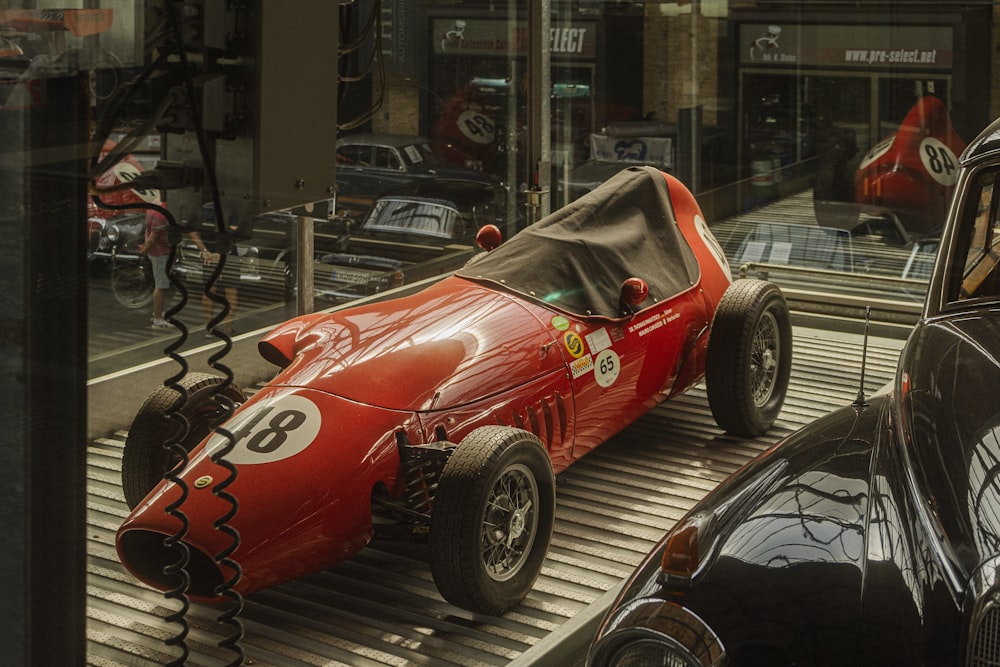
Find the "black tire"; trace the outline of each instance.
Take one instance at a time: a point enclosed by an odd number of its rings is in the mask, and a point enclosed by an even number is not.
[[[161,385],[149,395],[134,418],[127,437],[122,460],[122,484],[126,503],[130,509],[136,507],[146,496],[180,460],[178,456],[164,448],[163,442],[179,433],[180,423],[166,415],[173,409],[181,394],[171,388]],[[221,377],[203,373],[187,373],[179,383],[187,391],[188,399],[179,412],[189,421],[189,432],[180,444],[188,453],[210,433],[215,422],[224,412],[223,407],[213,398],[224,381]],[[246,396],[238,386],[230,384],[222,394],[237,405],[245,402]]]
[[[764,433],[772,426],[780,411],[786,396],[791,369],[792,341],[788,307],[781,290],[774,283],[753,279],[742,279],[736,281],[727,289],[716,310],[707,347],[706,380],[709,403],[716,422],[725,431],[737,435],[755,437]]]
[[[429,543],[433,578],[443,597],[453,604],[479,613],[499,615],[520,603],[530,591],[542,567],[551,537],[555,505],[555,480],[549,456],[538,438],[529,432],[504,426],[486,426],[474,430],[456,448],[442,471],[431,516]]]
[[[135,260],[128,260],[112,259],[110,282],[113,295],[118,303],[130,309],[144,307],[152,301],[154,279],[150,262],[146,258]]]

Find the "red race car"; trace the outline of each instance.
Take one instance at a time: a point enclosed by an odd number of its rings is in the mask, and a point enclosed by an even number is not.
[[[181,382],[187,399],[168,385],[153,391],[133,421],[123,455],[123,487],[131,512],[116,535],[121,562],[139,579],[159,589],[184,588],[191,598],[209,600],[234,590],[244,594],[335,565],[362,549],[382,527],[427,541],[434,581],[447,601],[481,613],[499,614],[520,602],[529,592],[545,558],[555,511],[555,475],[655,406],[705,378],[712,411],[721,428],[743,435],[759,435],[770,427],[784,402],[791,362],[790,322],[785,298],[774,284],[758,280],[731,281],[728,265],[690,192],[678,180],[651,167],[634,167],[503,243],[495,226],[479,231],[480,253],[456,273],[412,295],[294,318],[263,337],[259,352],[282,370],[249,400],[236,387],[208,374],[190,374]],[[181,585],[175,541],[188,545],[188,584]]]
[[[878,143],[864,156],[855,175],[855,199],[864,214],[884,217],[891,221],[903,239],[915,239],[940,232],[945,220],[948,206],[958,178],[958,157],[967,145],[953,128],[945,103],[934,95],[925,95],[913,106],[896,132]]]

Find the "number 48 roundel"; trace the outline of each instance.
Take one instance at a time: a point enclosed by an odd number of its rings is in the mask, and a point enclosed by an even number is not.
[[[235,438],[235,447],[224,457],[233,464],[259,464],[275,462],[298,454],[311,445],[320,431],[322,420],[319,408],[310,400],[297,394],[282,394],[261,400],[249,406],[223,426]],[[227,438],[216,432],[207,443],[208,452],[212,453],[226,446]]]
[[[920,155],[923,166],[935,181],[945,187],[949,187],[955,184],[958,178],[958,159],[952,150],[941,141],[933,137],[927,137],[921,142]]]

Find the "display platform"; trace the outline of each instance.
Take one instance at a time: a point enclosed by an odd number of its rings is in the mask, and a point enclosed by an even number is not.
[[[476,615],[443,602],[433,583],[423,546],[378,540],[338,567],[248,596],[238,617],[244,632],[238,643],[248,665],[300,666],[305,665],[397,666],[442,665],[485,666],[578,665],[597,624],[621,583],[658,539],[696,502],[737,468],[790,432],[837,407],[851,403],[858,394],[863,343],[861,336],[796,326],[790,390],[776,427],[765,438],[745,439],[727,436],[714,425],[703,386],[654,410],[557,478],[557,514],[552,544],[540,578],[524,603],[502,617]],[[167,620],[180,604],[136,582],[119,563],[114,548],[115,532],[127,513],[120,486],[120,465],[127,424],[119,431],[90,443],[88,455],[88,558],[87,633],[88,665],[169,665],[181,655],[181,647],[166,644],[182,627]],[[218,646],[232,635],[232,627],[218,619],[227,609],[193,604],[188,613],[187,665],[232,665],[238,654]],[[882,337],[869,339],[865,391],[871,394],[890,381],[903,340]]]

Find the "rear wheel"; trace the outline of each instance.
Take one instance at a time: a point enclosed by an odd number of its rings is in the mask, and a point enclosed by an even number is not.
[[[530,591],[539,573],[548,549],[554,517],[555,481],[549,457],[541,442],[531,433],[510,427],[486,426],[475,430],[457,446],[443,469],[431,514],[430,547],[432,574],[440,592],[451,603],[476,612],[498,615],[517,605]]]
[[[162,386],[151,392],[137,413],[131,425],[123,452],[122,467],[122,484],[126,502],[131,510],[163,479],[164,474],[176,465],[181,458],[163,446],[166,440],[177,435],[181,428],[180,422],[168,416],[171,410],[177,411],[176,404],[180,397],[178,391],[166,386]],[[188,373],[178,383],[186,390],[188,398],[178,412],[188,420],[189,428],[187,435],[179,444],[187,453],[211,433],[213,425],[226,411],[215,398],[225,378],[203,373]],[[236,384],[230,384],[222,394],[236,405],[246,401],[246,397]]]
[[[753,279],[742,279],[736,281],[727,289],[716,310],[708,343],[706,363],[706,381],[710,406],[717,424],[726,431],[738,435],[754,437],[763,434],[772,426],[780,411],[786,395],[790,376],[792,348],[791,328],[787,304],[779,288],[770,282]]]

